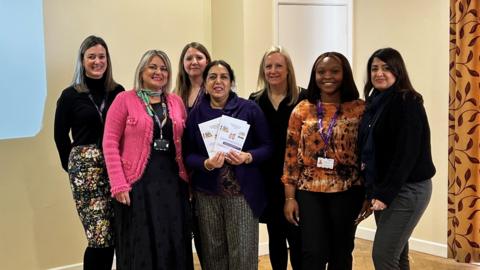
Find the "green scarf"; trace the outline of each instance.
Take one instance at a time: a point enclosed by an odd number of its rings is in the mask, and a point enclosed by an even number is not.
[[[149,116],[153,117],[154,113],[154,111],[150,103],[150,98],[148,97],[157,96],[161,96],[163,93],[163,91],[154,91],[147,89],[140,89],[136,91],[137,96],[143,101],[146,106],[147,114],[148,112]]]

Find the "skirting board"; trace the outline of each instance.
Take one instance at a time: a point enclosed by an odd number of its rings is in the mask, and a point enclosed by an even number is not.
[[[75,264],[69,265],[53,268],[47,269],[50,270],[83,270],[83,264],[81,263],[77,263],[79,264]],[[268,242],[260,242],[259,245],[258,256],[269,255]],[[196,252],[194,245],[192,243],[192,249],[195,254]],[[113,269],[115,269],[115,260],[114,263]]]
[[[447,258],[447,245],[435,242],[428,241],[416,238],[409,238],[409,246],[410,250],[414,250],[420,252],[425,253],[444,258]],[[356,237],[359,238],[372,241],[374,240],[375,233],[374,229],[367,228],[359,226],[356,232]]]
[[[52,268],[47,269],[49,270],[83,270],[83,263],[77,263],[79,264],[74,264],[58,267]]]

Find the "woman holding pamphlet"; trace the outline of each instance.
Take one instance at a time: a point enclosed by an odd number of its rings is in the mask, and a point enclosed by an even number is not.
[[[228,63],[219,59],[208,64],[203,74],[206,93],[199,104],[190,112],[185,131],[185,158],[187,165],[192,171],[192,187],[197,200],[196,205],[201,237],[204,269],[239,269],[252,270],[258,268],[258,219],[266,204],[263,182],[258,166],[271,156],[271,143],[265,118],[260,108],[253,102],[238,97],[232,90],[235,79],[233,71]]]
[[[104,138],[105,158],[111,186],[111,192],[116,200],[114,205],[115,217],[115,224],[118,240],[116,257],[117,269],[175,269],[180,270],[193,269],[191,245],[191,233],[188,224],[190,210],[188,200],[188,179],[182,157],[182,137],[186,116],[186,112],[181,98],[170,92],[171,78],[171,65],[168,57],[164,52],[157,50],[149,50],[142,57],[136,70],[133,90],[119,94],[113,103],[107,115]]]
[[[298,227],[288,222],[284,216],[283,209],[285,201],[284,186],[281,180],[283,170],[288,122],[292,111],[296,104],[305,98],[305,90],[297,86],[292,62],[288,53],[280,46],[273,46],[265,52],[260,64],[257,92],[251,94],[249,99],[255,101],[260,107],[264,113],[271,131],[274,148],[272,158],[262,165],[263,176],[265,180],[268,204],[264,212],[260,218],[260,222],[266,222],[269,239],[269,253],[272,270],[286,270],[288,262],[288,250],[290,250],[290,259],[293,270],[301,270],[301,256],[300,231]]]
[[[352,269],[352,255],[356,227],[355,222],[364,201],[364,192],[356,149],[358,128],[364,109],[364,102],[358,99],[359,93],[355,85],[351,69],[347,59],[342,54],[335,52],[328,52],[319,56],[313,65],[307,92],[307,99],[299,103],[294,109],[291,115],[287,132],[287,144],[284,171],[282,178],[285,188],[285,203],[284,210],[286,218],[292,223],[300,226],[302,247],[302,269],[325,269],[328,263],[328,269]]]

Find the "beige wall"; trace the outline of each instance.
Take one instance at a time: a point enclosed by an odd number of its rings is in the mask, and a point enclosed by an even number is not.
[[[213,59],[225,59],[233,67],[236,77],[236,81],[238,92],[241,96],[247,97],[256,87],[258,72],[258,67],[262,56],[265,50],[271,46],[273,41],[273,5],[272,1],[246,0],[241,1],[235,0],[212,0],[212,37]]]
[[[244,20],[243,15],[243,1],[227,0],[211,0],[212,13],[212,43],[213,59],[222,59],[229,63],[234,71],[236,78],[237,87],[241,89],[243,85],[241,77],[244,78],[243,71],[237,67],[244,66],[243,49],[244,44],[243,25]]]
[[[175,75],[180,52],[185,43],[196,40],[205,44],[211,51],[214,58],[224,58],[231,63],[237,75],[240,95],[247,96],[256,86],[256,78],[261,55],[273,42],[273,1],[236,0],[154,0],[132,1],[125,0],[83,1],[44,0],[45,38],[48,92],[42,131],[33,138],[0,141],[0,189],[2,193],[0,200],[0,260],[2,269],[42,269],[81,262],[85,242],[81,226],[76,215],[66,174],[61,169],[53,141],[53,117],[56,101],[62,89],[70,83],[76,54],[81,41],[89,34],[96,34],[105,38],[110,47],[116,80],[128,88],[132,87],[134,69],[142,53],[147,49],[156,48],[165,50],[171,58]],[[432,143],[433,153],[438,172],[434,179],[434,196],[425,216],[416,231],[413,237],[445,244],[446,238],[447,121],[448,77],[448,0],[405,1],[383,0],[356,0],[354,10],[354,70],[358,86],[364,82],[364,66],[367,58],[375,49],[389,45],[400,50],[405,58],[413,83],[424,96],[432,131]],[[265,242],[267,238],[262,226],[260,242]],[[370,219],[362,226],[373,227]]]

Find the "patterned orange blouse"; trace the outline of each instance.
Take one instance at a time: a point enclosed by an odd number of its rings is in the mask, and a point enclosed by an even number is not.
[[[338,117],[328,147],[324,153],[325,144],[318,129],[317,106],[305,99],[295,107],[290,117],[287,133],[287,141],[284,168],[282,179],[284,184],[296,185],[297,189],[315,192],[338,192],[347,190],[353,185],[362,185],[363,181],[359,174],[357,151],[357,143],[358,127],[365,108],[365,101],[359,100],[342,103]],[[322,123],[323,129],[326,134],[331,120],[337,110],[337,105],[330,103],[322,103],[325,114]],[[317,158],[324,157],[334,159],[334,169],[317,168]]]

